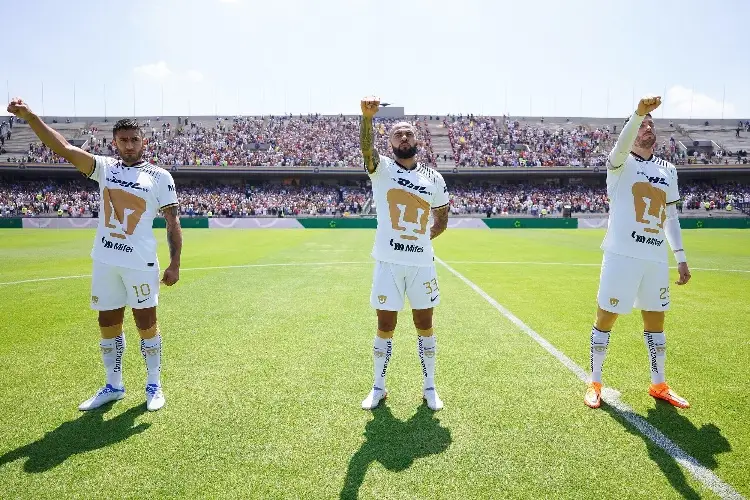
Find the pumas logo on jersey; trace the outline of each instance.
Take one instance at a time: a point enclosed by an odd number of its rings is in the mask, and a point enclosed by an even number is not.
[[[395,242],[392,238],[390,241],[390,245],[394,250],[398,251],[414,253],[422,253],[425,249],[421,246],[413,244],[406,244]]]
[[[610,298],[609,302],[611,306],[615,306],[616,307],[619,303],[619,299],[615,298]]]
[[[122,187],[127,188],[138,190],[145,192],[149,192],[149,189],[143,187],[137,182],[127,181],[123,181],[114,177],[109,177],[105,180],[112,183],[116,184]]]
[[[105,249],[111,249],[121,251],[127,253],[133,253],[133,247],[123,243],[116,243],[106,239],[105,237],[102,237],[101,241]]]
[[[385,303],[387,300],[387,296],[383,295],[380,295],[377,297],[380,304],[385,304]]]
[[[399,185],[415,191],[421,194],[424,194],[430,196],[433,194],[427,190],[427,187],[423,186],[416,185],[407,179],[401,178],[397,178],[399,179],[394,179]]]
[[[647,237],[642,235],[638,235],[635,230],[631,233],[631,237],[638,243],[650,245],[654,246],[659,247],[663,244],[664,240],[663,239],[659,239],[652,237]]]

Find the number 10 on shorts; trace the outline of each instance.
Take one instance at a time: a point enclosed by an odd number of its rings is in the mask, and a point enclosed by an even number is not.
[[[135,285],[132,286],[135,292],[136,298],[146,297],[150,295],[151,293],[150,285],[148,283],[144,283],[139,286]]]

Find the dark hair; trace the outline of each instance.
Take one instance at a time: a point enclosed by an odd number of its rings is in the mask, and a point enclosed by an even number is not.
[[[646,118],[650,118],[654,119],[653,118],[651,114],[652,113],[647,113],[644,117],[644,121],[645,119]],[[624,126],[627,124],[630,118],[631,117],[629,117],[625,119],[623,125]]]
[[[136,119],[129,119],[121,119],[116,122],[113,128],[113,137],[115,137],[118,131],[125,130],[134,130],[138,131],[139,135],[141,134],[140,126]]]

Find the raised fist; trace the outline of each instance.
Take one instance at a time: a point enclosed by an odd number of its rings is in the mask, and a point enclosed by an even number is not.
[[[380,98],[373,96],[368,96],[363,98],[361,102],[361,108],[363,116],[367,118],[371,118],[378,112],[380,104]]]
[[[27,120],[32,113],[32,112],[28,105],[20,98],[14,98],[9,104],[6,111],[22,119]]]
[[[661,105],[661,96],[646,96],[641,99],[638,105],[637,112],[638,116],[644,116],[657,108]]]

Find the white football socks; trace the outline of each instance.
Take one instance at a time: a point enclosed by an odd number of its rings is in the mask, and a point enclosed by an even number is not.
[[[108,339],[100,338],[100,348],[105,371],[107,384],[117,389],[122,389],[123,385],[122,366],[123,355],[125,348],[125,337],[123,333],[116,337]]]
[[[374,385],[374,389],[385,390],[385,376],[392,352],[392,338],[386,339],[376,335],[373,346]]]
[[[644,331],[644,339],[649,356],[651,379],[652,384],[665,383],[666,338],[664,332],[652,332]]]
[[[160,385],[161,352],[162,344],[160,335],[156,335],[155,337],[148,339],[141,339],[141,351],[145,361],[147,370],[147,384],[151,384]]]
[[[591,333],[590,358],[591,381],[594,382],[602,383],[602,374],[603,364],[606,357],[609,340],[610,336],[610,332],[605,332],[600,330],[593,326]]]
[[[423,374],[423,389],[434,388],[435,382],[436,348],[436,339],[434,335],[428,336],[417,336],[417,347]]]

